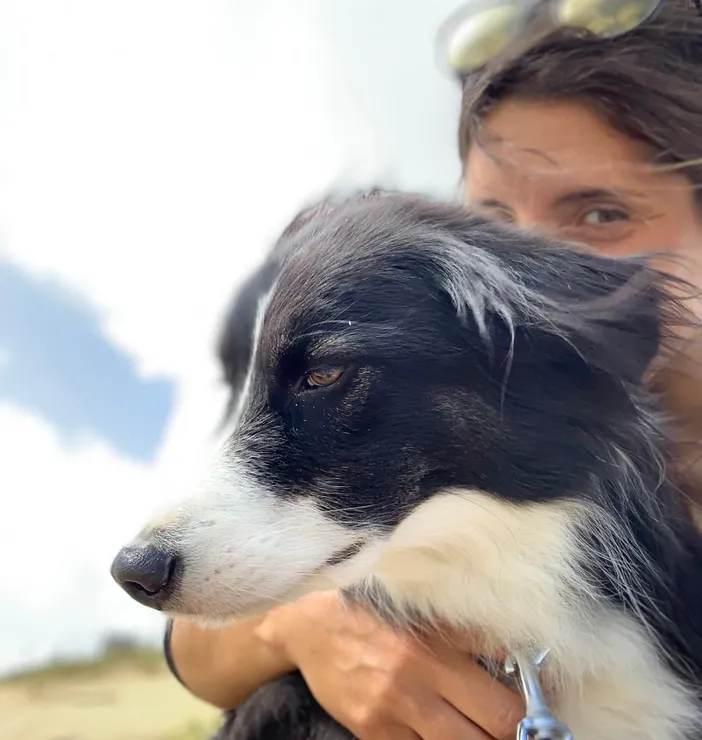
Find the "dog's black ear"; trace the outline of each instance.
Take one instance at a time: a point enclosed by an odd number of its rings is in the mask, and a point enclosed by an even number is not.
[[[224,379],[230,390],[231,396],[230,408],[241,389],[246,375],[253,348],[253,336],[259,303],[275,282],[279,269],[279,262],[269,258],[241,287],[235,296],[226,314],[219,337],[217,348],[217,355],[222,368]],[[226,411],[228,416],[231,408]]]
[[[221,365],[225,382],[230,390],[230,398],[225,414],[225,419],[229,417],[245,379],[253,350],[254,331],[260,302],[274,285],[284,260],[292,246],[295,237],[317,217],[332,210],[333,206],[326,200],[302,210],[283,231],[272,249],[258,268],[237,290],[225,315],[217,344],[217,356]]]
[[[306,227],[318,217],[329,213],[333,211],[335,207],[330,197],[323,200],[301,210],[284,229],[272,251],[272,255],[281,256],[286,253],[289,245],[288,240],[292,239],[296,236]]]
[[[527,273],[527,284],[540,298],[544,331],[549,331],[549,323],[553,321],[555,333],[572,345],[587,365],[601,369],[610,376],[638,384],[659,352],[666,329],[665,323],[668,304],[664,276],[653,269],[648,261],[641,258],[614,259],[583,251],[562,247],[555,250],[548,249],[538,250],[531,255],[533,270]]]
[[[471,318],[490,342],[490,331],[498,325],[504,327],[503,336],[524,340],[522,350],[540,339],[547,339],[552,347],[559,345],[562,351],[577,355],[589,367],[599,369],[615,379],[638,383],[676,325],[686,324],[685,312],[674,294],[680,294],[680,283],[652,267],[650,260],[643,257],[612,258],[508,230],[488,226],[483,234],[474,232],[470,241],[477,248],[453,250],[453,267],[445,270],[446,285],[459,312]]]

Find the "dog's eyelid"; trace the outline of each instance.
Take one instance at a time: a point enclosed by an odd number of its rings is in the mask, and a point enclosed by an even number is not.
[[[308,350],[304,359],[306,371],[322,368],[345,366],[354,364],[358,357],[358,351],[352,351],[348,349],[336,347],[316,347]]]

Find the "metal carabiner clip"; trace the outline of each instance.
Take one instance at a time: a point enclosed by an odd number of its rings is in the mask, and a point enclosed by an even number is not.
[[[545,700],[539,679],[539,671],[549,652],[544,650],[535,657],[529,657],[525,652],[519,651],[514,652],[507,660],[505,664],[505,670],[510,675],[515,675],[518,680],[521,691],[526,703],[526,715],[517,727],[517,740],[573,740],[573,736],[568,727],[553,716]]]

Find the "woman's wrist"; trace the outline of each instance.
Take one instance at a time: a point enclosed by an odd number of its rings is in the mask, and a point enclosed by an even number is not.
[[[209,703],[226,710],[235,708],[262,685],[292,670],[282,653],[270,645],[258,635],[258,626],[265,619],[265,615],[238,621],[221,627],[206,627],[183,620],[174,620],[172,629],[170,649],[173,666],[181,681],[190,692]]]
[[[253,630],[253,634],[259,645],[259,649],[265,654],[268,653],[268,659],[272,665],[279,666],[281,674],[294,671],[297,667],[291,656],[291,652],[289,648],[288,633],[287,627],[290,621],[290,610],[294,608],[294,604],[286,604],[269,611],[261,617]]]

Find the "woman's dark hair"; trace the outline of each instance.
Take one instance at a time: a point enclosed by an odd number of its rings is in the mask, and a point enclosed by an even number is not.
[[[681,168],[691,181],[702,200],[702,17],[692,2],[675,2],[669,0],[653,18],[634,31],[614,39],[603,39],[568,31],[558,31],[522,56],[497,70],[487,67],[466,76],[463,81],[463,98],[459,129],[459,151],[464,164],[470,144],[478,139],[483,118],[502,100],[513,97],[535,100],[559,100],[582,101],[602,116],[612,127],[633,138],[648,143],[657,153],[655,164]]]

